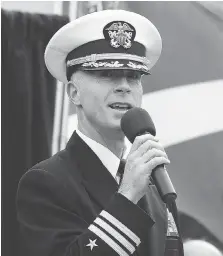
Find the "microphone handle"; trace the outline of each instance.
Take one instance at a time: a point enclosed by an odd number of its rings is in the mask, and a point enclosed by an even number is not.
[[[151,175],[153,179],[157,189],[164,203],[169,203],[176,200],[177,196],[176,192],[171,181],[167,171],[164,165],[159,165],[152,171],[152,175]],[[139,136],[145,134],[150,134],[150,132],[146,131],[142,131],[144,132],[140,132],[135,136]]]
[[[153,170],[152,175],[151,175],[153,179],[157,189],[164,203],[167,203],[171,201],[172,200],[176,200],[177,196],[176,192],[171,181],[167,171],[164,165],[159,165]]]

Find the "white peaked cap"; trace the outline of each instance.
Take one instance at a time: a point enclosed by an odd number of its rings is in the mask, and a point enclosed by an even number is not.
[[[67,24],[57,31],[51,39],[48,44],[45,51],[45,62],[48,69],[53,76],[64,83],[68,83],[67,76],[69,69],[73,72],[79,68],[85,70],[122,69],[129,69],[141,71],[146,74],[150,74],[150,70],[155,64],[160,56],[162,48],[162,41],[159,33],[155,26],[145,17],[135,13],[123,10],[104,10],[83,16]]]

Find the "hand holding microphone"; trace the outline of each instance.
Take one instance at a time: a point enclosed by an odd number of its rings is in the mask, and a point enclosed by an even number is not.
[[[150,134],[143,134],[145,135],[137,136],[135,139],[130,152],[127,159],[124,173],[121,185],[118,191],[131,201],[136,204],[145,194],[148,186],[150,177],[152,172],[158,165],[166,164],[170,163],[162,146],[158,142],[156,138]]]
[[[164,149],[155,137],[156,132],[155,127],[148,113],[144,110],[140,108],[133,108],[125,113],[121,121],[121,127],[126,136],[133,144],[130,152],[128,156],[122,181],[118,192],[122,194],[131,201],[136,204],[145,194],[149,183],[150,176],[152,176],[155,184],[160,195],[164,202],[167,203],[169,199],[175,200],[177,196],[168,174],[164,166],[170,163]]]

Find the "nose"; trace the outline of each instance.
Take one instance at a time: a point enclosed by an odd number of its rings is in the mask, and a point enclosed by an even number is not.
[[[114,87],[114,92],[119,93],[129,93],[131,92],[131,88],[126,78],[124,77],[122,78],[120,78],[117,82],[117,84],[115,88]]]

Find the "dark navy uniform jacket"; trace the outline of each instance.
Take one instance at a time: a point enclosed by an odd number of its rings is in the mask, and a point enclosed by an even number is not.
[[[21,179],[18,187],[17,200],[17,214],[20,227],[20,233],[24,246],[23,256],[109,256],[126,255],[145,256],[164,256],[165,243],[167,228],[167,215],[166,206],[162,201],[154,185],[150,185],[146,195],[136,205],[117,192],[118,184],[96,155],[80,137],[74,132],[65,149],[48,159],[32,167]]]

